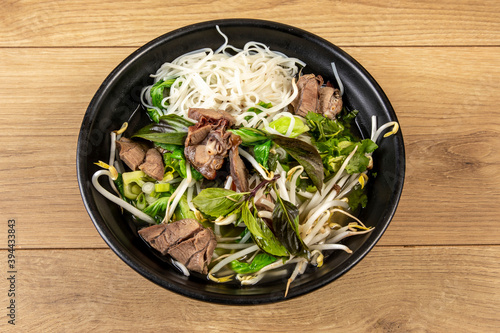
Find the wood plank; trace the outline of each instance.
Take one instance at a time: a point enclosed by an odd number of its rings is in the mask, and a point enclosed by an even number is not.
[[[496,205],[500,197],[498,168],[499,160],[500,93],[496,78],[500,77],[500,59],[496,48],[377,48],[354,47],[345,49],[363,64],[381,84],[397,112],[405,139],[407,159],[407,170],[404,192],[394,220],[381,241],[384,245],[423,244],[499,244],[500,230],[497,226],[500,206]],[[90,221],[83,207],[76,184],[75,167],[76,140],[84,112],[93,94],[107,74],[134,49],[92,49],[85,49],[40,49],[34,57],[31,49],[0,49],[0,80],[0,127],[0,183],[0,218],[4,220],[15,216],[20,222],[20,246],[27,248],[47,247],[52,248],[105,247]],[[36,87],[20,98],[19,92],[27,87]],[[14,115],[24,115],[30,113],[29,121]],[[467,235],[462,234],[464,229],[470,230]],[[0,238],[6,232],[2,228]]]
[[[476,0],[459,2],[448,0],[438,2],[430,0],[414,2],[410,0],[382,2],[375,0],[333,2],[322,0],[308,2],[306,11],[302,2],[287,2],[272,0],[256,2],[236,3],[227,0],[213,1],[207,7],[197,0],[170,2],[167,7],[163,1],[151,1],[146,5],[140,2],[90,1],[41,2],[36,0],[4,1],[0,29],[2,36],[0,46],[6,47],[29,46],[139,46],[167,32],[193,23],[224,18],[256,18],[289,24],[315,33],[339,45],[500,45],[500,4],[493,0]]]
[[[227,332],[240,331],[265,332],[269,331],[292,332],[304,331],[317,332],[390,332],[394,331],[457,332],[493,332],[499,327],[498,310],[500,306],[500,247],[496,246],[484,247],[377,247],[360,263],[340,279],[310,294],[283,302],[257,306],[229,306],[206,303],[186,298],[160,288],[139,275],[127,266],[110,250],[18,250],[18,271],[16,303],[17,307],[16,330],[52,332],[83,331],[152,331],[161,326],[171,332]],[[4,318],[0,323],[1,332],[13,332]],[[7,293],[0,293],[0,304],[8,304]],[[3,257],[6,251],[1,251]]]

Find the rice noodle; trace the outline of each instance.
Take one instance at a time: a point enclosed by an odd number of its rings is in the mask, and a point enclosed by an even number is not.
[[[298,72],[298,66],[306,66],[303,62],[295,58],[290,58],[278,52],[272,51],[264,44],[252,41],[246,43],[242,50],[228,44],[227,36],[218,29],[225,42],[215,51],[207,48],[190,52],[162,65],[153,76],[155,82],[176,78],[170,89],[170,94],[162,100],[163,110],[153,107],[150,92],[151,86],[144,88],[141,95],[142,103],[147,107],[156,109],[164,114],[176,114],[187,117],[187,112],[190,107],[217,109],[222,109],[236,116],[247,110],[260,102],[271,103],[272,108],[258,108],[263,112],[258,115],[254,114],[253,122],[257,122],[266,117],[272,117],[288,109],[288,105],[293,101],[299,92],[292,79]],[[243,117],[236,117],[236,125],[249,125]]]

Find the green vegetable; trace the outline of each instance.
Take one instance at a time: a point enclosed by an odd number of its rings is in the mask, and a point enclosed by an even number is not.
[[[229,190],[221,188],[208,188],[201,191],[192,201],[195,206],[202,212],[207,215],[214,217],[226,216],[240,206],[241,206],[241,200],[246,193],[239,193]]]
[[[242,217],[245,224],[251,233],[254,240],[257,245],[265,252],[271,255],[281,257],[289,256],[289,252],[287,250],[279,241],[274,235],[270,228],[266,224],[261,218],[252,214],[249,208],[249,202],[247,201],[242,204]]]
[[[261,101],[256,105],[258,105],[266,109],[268,109],[272,107],[272,103],[266,103]],[[247,112],[254,112],[255,114],[259,114],[263,111],[258,108],[254,107],[250,107],[252,108],[247,109]],[[245,117],[245,120],[248,121],[252,118],[252,116],[249,116]]]
[[[142,171],[134,171],[122,173],[123,187],[124,196],[128,199],[135,200],[140,193],[142,193],[142,187],[145,182],[146,174]]]
[[[150,93],[152,100],[152,105],[161,109],[164,108],[162,104],[161,103],[163,99],[168,93],[169,89],[176,79],[165,80],[160,80],[153,85],[150,91]]]
[[[357,110],[349,112],[344,109],[338,119],[333,120],[323,117],[322,115],[310,112],[306,116],[307,123],[311,128],[310,132],[314,139],[317,147],[321,155],[324,167],[330,172],[337,172],[349,154],[357,147],[356,153],[353,156],[346,167],[346,171],[350,174],[364,172],[371,160],[365,155],[371,153],[378,147],[374,142],[369,139],[365,139],[361,141],[353,136],[349,129],[353,120],[357,113]]]
[[[278,154],[270,153],[268,158],[267,169],[271,171],[275,171],[276,169],[277,164],[279,157],[279,155]]]
[[[155,219],[157,223],[160,223],[164,217],[170,196],[164,196],[166,197],[161,197],[157,200],[144,209],[143,212]]]
[[[183,178],[187,178],[186,169],[186,161],[184,153],[184,146],[175,145],[169,144],[164,144],[155,142],[155,144],[168,151],[163,154],[163,159],[166,167],[170,167],[174,170]],[[196,180],[201,180],[204,176],[196,170],[192,165],[191,170],[192,177]]]
[[[280,133],[284,135],[286,134],[290,125],[291,119],[285,116],[278,119],[270,123],[269,126],[274,129]],[[294,138],[308,131],[309,127],[305,125],[301,118],[294,116],[295,120],[294,126],[291,133],[289,137]]]
[[[366,192],[360,185],[356,185],[349,193],[347,196],[348,200],[349,208],[350,206],[351,211],[355,211],[360,205],[363,208],[365,208],[368,201],[367,197]]]
[[[138,196],[136,200],[136,207],[141,210],[144,210],[146,208],[147,204],[146,198],[144,193],[142,191]]]
[[[239,274],[249,274],[257,272],[264,267],[276,261],[277,258],[266,253],[260,253],[255,256],[251,263],[243,262],[237,260],[233,260],[230,265],[232,270]]]
[[[267,168],[270,149],[273,141],[269,140],[261,144],[255,145],[253,150],[256,161],[263,166]]]
[[[279,240],[290,253],[294,255],[306,252],[307,248],[300,236],[299,231],[299,210],[293,203],[284,200],[278,195],[272,217],[272,222],[274,233]]]
[[[317,188],[321,189],[324,179],[323,164],[322,159],[316,148],[305,142],[294,138],[290,138],[279,135],[273,135],[257,129],[243,127],[236,130],[229,130],[242,138],[242,145],[252,146],[261,145],[270,140],[281,147],[293,158],[303,166],[305,171],[311,179],[313,183]]]
[[[242,127],[238,129],[229,129],[228,131],[240,136],[242,140],[242,145],[247,146],[251,146],[264,143],[269,140],[268,134],[264,131],[252,128],[246,127]]]
[[[152,141],[159,143],[179,145],[179,146],[183,146],[187,135],[188,129],[193,123],[177,115],[171,114],[159,117],[159,122],[150,124],[142,128],[131,137],[137,137]]]
[[[346,167],[346,170],[349,174],[358,173],[365,171],[371,160],[365,155],[371,153],[378,147],[374,142],[369,139],[365,139],[358,142],[350,141],[350,138],[343,137],[341,138],[332,138],[325,142],[316,143],[322,157],[325,167],[331,171],[336,172],[350,153],[357,147],[356,152],[350,160]]]
[[[147,112],[152,121],[155,121],[153,122],[158,123],[160,119],[160,118],[163,114],[159,111],[156,109],[149,108],[148,107]]]
[[[324,141],[339,134],[344,130],[344,126],[336,120],[332,120],[321,115],[313,112],[309,112],[305,117],[308,125],[310,129],[310,133],[316,141]]]
[[[355,118],[359,111],[357,110],[348,111],[346,108],[343,108],[343,109],[339,115],[337,117],[340,121],[344,127],[346,129],[350,129],[351,126]]]
[[[273,136],[273,142],[281,147],[292,157],[304,167],[304,170],[310,178],[313,183],[318,189],[322,188],[324,179],[323,164],[321,157],[316,148],[303,141],[276,135],[277,136]]]
[[[187,200],[187,196],[184,194],[179,201],[174,213],[176,220],[188,219],[196,219],[194,212],[190,210]]]
[[[171,189],[172,188],[170,183],[158,183],[156,184],[155,185],[155,192],[169,192]]]
[[[121,173],[119,173],[117,178],[118,179],[114,180],[115,185],[122,197],[125,197],[124,193],[124,189],[123,178]]]

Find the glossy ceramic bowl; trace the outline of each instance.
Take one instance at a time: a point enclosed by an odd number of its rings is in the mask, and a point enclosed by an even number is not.
[[[250,40],[263,42],[274,50],[305,61],[304,73],[321,74],[326,80],[336,81],[326,73],[331,73],[331,61],[335,63],[345,88],[344,103],[348,108],[361,110],[356,119],[359,131],[363,137],[369,136],[372,115],[377,115],[379,124],[398,120],[389,101],[380,87],[365,69],[344,51],[325,40],[301,29],[268,21],[232,19],[199,23],[170,32],[152,41],[135,51],[112,71],[99,88],[89,105],[83,120],[78,141],[77,156],[77,175],[83,202],[97,230],[113,251],[126,263],[144,277],[165,288],[183,295],[205,301],[229,304],[255,304],[273,302],[292,298],[315,290],[335,280],[354,266],[369,252],[383,234],[393,217],[402,191],[405,168],[404,146],[401,131],[396,135],[382,140],[374,155],[374,170],[378,176],[370,182],[368,193],[368,205],[360,213],[359,218],[368,226],[374,226],[374,231],[368,234],[349,238],[345,243],[354,251],[350,255],[342,251],[333,252],[319,269],[312,267],[296,279],[285,299],[286,278],[258,285],[241,287],[236,284],[217,284],[197,276],[185,277],[166,260],[158,256],[137,234],[137,227],[130,217],[122,215],[118,206],[110,202],[98,193],[91,184],[92,174],[99,169],[93,162],[108,159],[110,140],[110,131],[117,129],[128,119],[140,103],[139,95],[142,87],[151,83],[150,74],[155,72],[163,62],[170,61],[187,52],[207,47],[217,49],[224,41],[216,29],[216,24],[228,36],[230,44],[240,48]]]

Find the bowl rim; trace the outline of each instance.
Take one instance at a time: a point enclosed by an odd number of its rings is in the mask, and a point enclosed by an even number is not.
[[[291,289],[286,298],[281,293],[252,295],[233,295],[210,293],[206,294],[187,289],[174,283],[161,278],[158,274],[143,266],[128,254],[126,247],[114,239],[114,235],[107,226],[103,218],[99,213],[91,195],[85,191],[87,162],[82,153],[82,147],[86,147],[85,131],[89,126],[97,112],[99,101],[105,94],[111,83],[129,66],[142,56],[169,40],[178,38],[183,35],[202,30],[211,29],[216,25],[222,26],[244,26],[259,27],[276,30],[312,41],[324,48],[335,49],[337,55],[345,61],[353,65],[376,92],[383,105],[387,107],[391,117],[397,122],[397,117],[392,106],[383,90],[367,70],[352,57],[337,46],[321,37],[302,29],[285,24],[271,21],[254,19],[221,19],[201,22],[185,26],[166,33],[141,46],[122,61],[108,75],[95,93],[88,106],[81,124],[77,145],[76,169],[80,193],[85,207],[97,231],[114,253],[135,271],[156,284],[184,296],[203,301],[224,304],[240,305],[263,304],[291,299],[308,293],[323,287],[342,276],[363,259],[379,240],[389,225],[396,211],[403,189],[405,173],[405,151],[403,137],[400,129],[399,133],[397,162],[396,187],[387,204],[390,208],[385,219],[384,225],[378,226],[371,237],[373,241],[363,243],[349,258],[338,265],[333,273],[323,277],[314,283],[309,283],[300,288]]]

